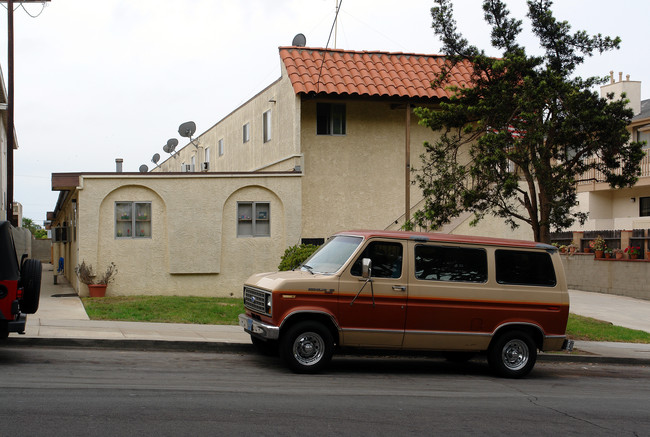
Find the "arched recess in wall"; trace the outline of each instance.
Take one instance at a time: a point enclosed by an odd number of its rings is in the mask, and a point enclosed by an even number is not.
[[[257,185],[249,185],[238,189],[229,196],[224,203],[222,215],[222,274],[229,276],[230,280],[240,283],[253,273],[277,269],[280,257],[286,248],[286,214],[284,204],[279,196],[268,188]],[[261,226],[268,222],[268,236],[263,231],[257,236],[253,235],[248,231],[254,220],[258,220]],[[255,216],[246,211],[255,212]],[[251,205],[253,209],[246,209]]]
[[[132,287],[146,287],[147,280],[159,272],[165,271],[168,264],[167,245],[168,238],[167,207],[165,201],[157,192],[146,186],[133,184],[120,186],[107,194],[101,202],[98,213],[96,269],[100,272],[113,261],[118,267],[120,284],[128,284]],[[133,206],[132,213],[125,213],[129,205]]]

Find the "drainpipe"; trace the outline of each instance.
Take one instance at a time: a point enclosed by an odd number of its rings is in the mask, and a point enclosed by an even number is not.
[[[410,220],[410,155],[410,118],[411,107],[410,102],[407,102],[406,107],[406,118],[405,125],[406,123],[405,140],[405,215],[404,224]]]

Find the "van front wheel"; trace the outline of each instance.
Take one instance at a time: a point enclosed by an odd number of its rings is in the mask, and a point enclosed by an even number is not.
[[[500,376],[510,378],[520,378],[525,376],[531,371],[535,364],[537,356],[537,349],[535,344],[531,337],[526,333],[522,331],[510,331],[499,336],[491,346],[488,352],[488,362],[493,371]]]
[[[289,329],[282,338],[280,344],[280,354],[290,369],[297,373],[317,373],[323,369],[328,363],[332,357],[334,344],[332,334],[322,323],[306,321],[298,323]]]

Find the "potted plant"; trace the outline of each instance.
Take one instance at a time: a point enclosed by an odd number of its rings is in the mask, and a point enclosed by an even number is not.
[[[630,259],[637,259],[641,253],[640,247],[636,246],[629,246],[625,249],[625,253],[627,253]]]
[[[608,259],[612,258],[613,254],[613,251],[611,249],[607,248],[604,251],[604,255],[606,259]]]
[[[570,245],[568,245],[568,249],[570,254],[574,254],[576,251],[578,246],[572,241]]]
[[[612,251],[615,258],[616,259],[622,259],[624,255],[624,251],[621,249],[613,249],[613,251]]]
[[[595,256],[597,258],[602,258],[603,256],[604,251],[606,248],[606,243],[604,239],[601,235],[598,235],[595,240],[591,240],[589,244],[590,248],[594,250]]]
[[[559,249],[561,253],[566,253],[567,251],[567,245],[561,245],[560,244]]]
[[[106,292],[107,285],[115,280],[114,278],[118,271],[116,266],[112,261],[109,265],[103,275],[101,275],[96,281],[92,265],[86,264],[84,259],[81,264],[75,267],[75,272],[79,278],[80,281],[88,286],[90,297],[104,297]]]

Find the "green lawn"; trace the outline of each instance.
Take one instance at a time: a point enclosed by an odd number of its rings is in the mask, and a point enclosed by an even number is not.
[[[81,298],[90,318],[94,320],[109,320],[174,323],[238,325],[238,314],[244,313],[243,299],[235,298],[188,297],[166,296],[131,296],[125,297]],[[568,337],[575,340],[650,343],[650,333],[616,326],[610,323],[586,317],[570,314],[567,330]]]

